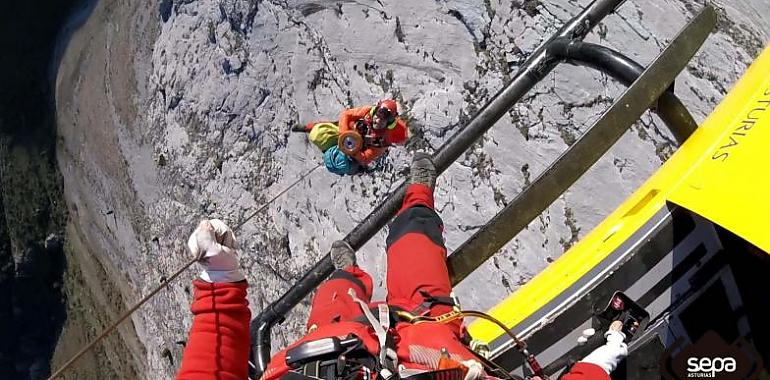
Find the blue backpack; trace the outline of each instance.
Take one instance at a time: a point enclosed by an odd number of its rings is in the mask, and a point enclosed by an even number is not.
[[[352,159],[339,150],[338,146],[335,145],[324,151],[323,158],[325,166],[329,172],[342,176],[353,173],[357,165]]]

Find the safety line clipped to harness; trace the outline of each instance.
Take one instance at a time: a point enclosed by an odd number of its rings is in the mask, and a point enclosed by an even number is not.
[[[520,339],[512,332],[499,320],[486,313],[472,310],[453,310],[449,312],[435,317],[427,316],[417,316],[405,311],[396,311],[397,316],[411,323],[418,324],[427,322],[438,323],[448,323],[455,320],[466,317],[478,317],[489,321],[501,328],[515,343],[515,347],[525,358],[533,373],[543,379],[548,379],[544,372],[542,367],[537,360],[535,356],[528,351],[526,343]]]
[[[370,310],[367,304],[356,296],[356,293],[351,287],[348,291],[349,296],[359,305],[364,315],[375,331],[380,348],[379,361],[382,367],[379,374],[386,380],[393,378],[398,372],[398,360],[397,355],[392,346],[392,337],[387,333],[390,326],[389,308],[387,304],[378,304],[379,319],[375,317]]]

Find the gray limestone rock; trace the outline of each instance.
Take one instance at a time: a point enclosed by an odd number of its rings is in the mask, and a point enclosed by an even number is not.
[[[392,149],[377,173],[343,178],[318,170],[236,232],[241,244],[240,261],[250,281],[249,302],[254,314],[281,294],[403,180],[413,150],[436,150],[503,86],[530,52],[589,1],[581,0],[432,0],[406,1],[220,0],[178,1],[155,3],[100,1],[87,22],[74,36],[62,61],[57,83],[60,148],[58,157],[73,228],[85,248],[114,284],[106,294],[122,310],[189,259],[183,243],[200,218],[219,217],[234,225],[302,174],[320,163],[320,153],[304,136],[288,132],[293,124],[336,118],[341,108],[372,103],[386,95],[398,99],[414,137],[405,148]],[[530,182],[608,107],[623,87],[601,73],[562,64],[507,114],[480,141],[439,178],[436,193],[437,208],[445,223],[447,249],[456,248]],[[583,236],[662,164],[675,148],[671,134],[655,115],[646,114],[580,181],[493,258],[456,288],[464,306],[485,310],[522,285]],[[770,5],[764,0],[717,1],[722,18],[718,29],[677,80],[676,92],[701,122],[770,39]],[[128,339],[127,347],[142,379],[169,379],[178,367],[189,322],[191,270],[131,317],[138,341]],[[614,48],[646,65],[701,6],[699,1],[629,0],[587,38]],[[358,251],[358,263],[375,277],[376,297],[384,297],[385,230]],[[274,332],[274,348],[281,348],[302,334],[308,309],[307,299]],[[118,356],[118,348],[106,347],[106,354]]]

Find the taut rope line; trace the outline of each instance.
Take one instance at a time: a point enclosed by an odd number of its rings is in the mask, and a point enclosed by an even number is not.
[[[159,292],[164,289],[181,274],[199,260],[195,258],[185,264],[164,281],[125,312],[111,325],[64,364],[47,379],[52,380],[58,377],[98,343],[111,333],[140,307],[148,301]],[[306,172],[290,185],[274,196],[233,228],[233,232],[239,229],[246,223],[264,210],[277,199],[303,180],[317,169],[323,165],[319,164]]]

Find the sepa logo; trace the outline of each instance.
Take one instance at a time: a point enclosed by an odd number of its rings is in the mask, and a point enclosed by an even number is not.
[[[683,347],[683,341],[678,341],[665,351],[660,362],[662,376],[668,380],[705,379],[732,380],[756,380],[762,370],[762,358],[757,352],[754,346],[744,338],[740,338],[731,344],[726,343],[716,332],[708,331],[699,340],[692,344]]]
[[[705,357],[698,358],[696,357],[691,357],[687,359],[687,369],[689,378],[716,378],[716,375],[724,372],[731,373],[736,371],[737,367],[737,363],[735,359],[731,357],[722,358],[718,357],[713,358]]]

